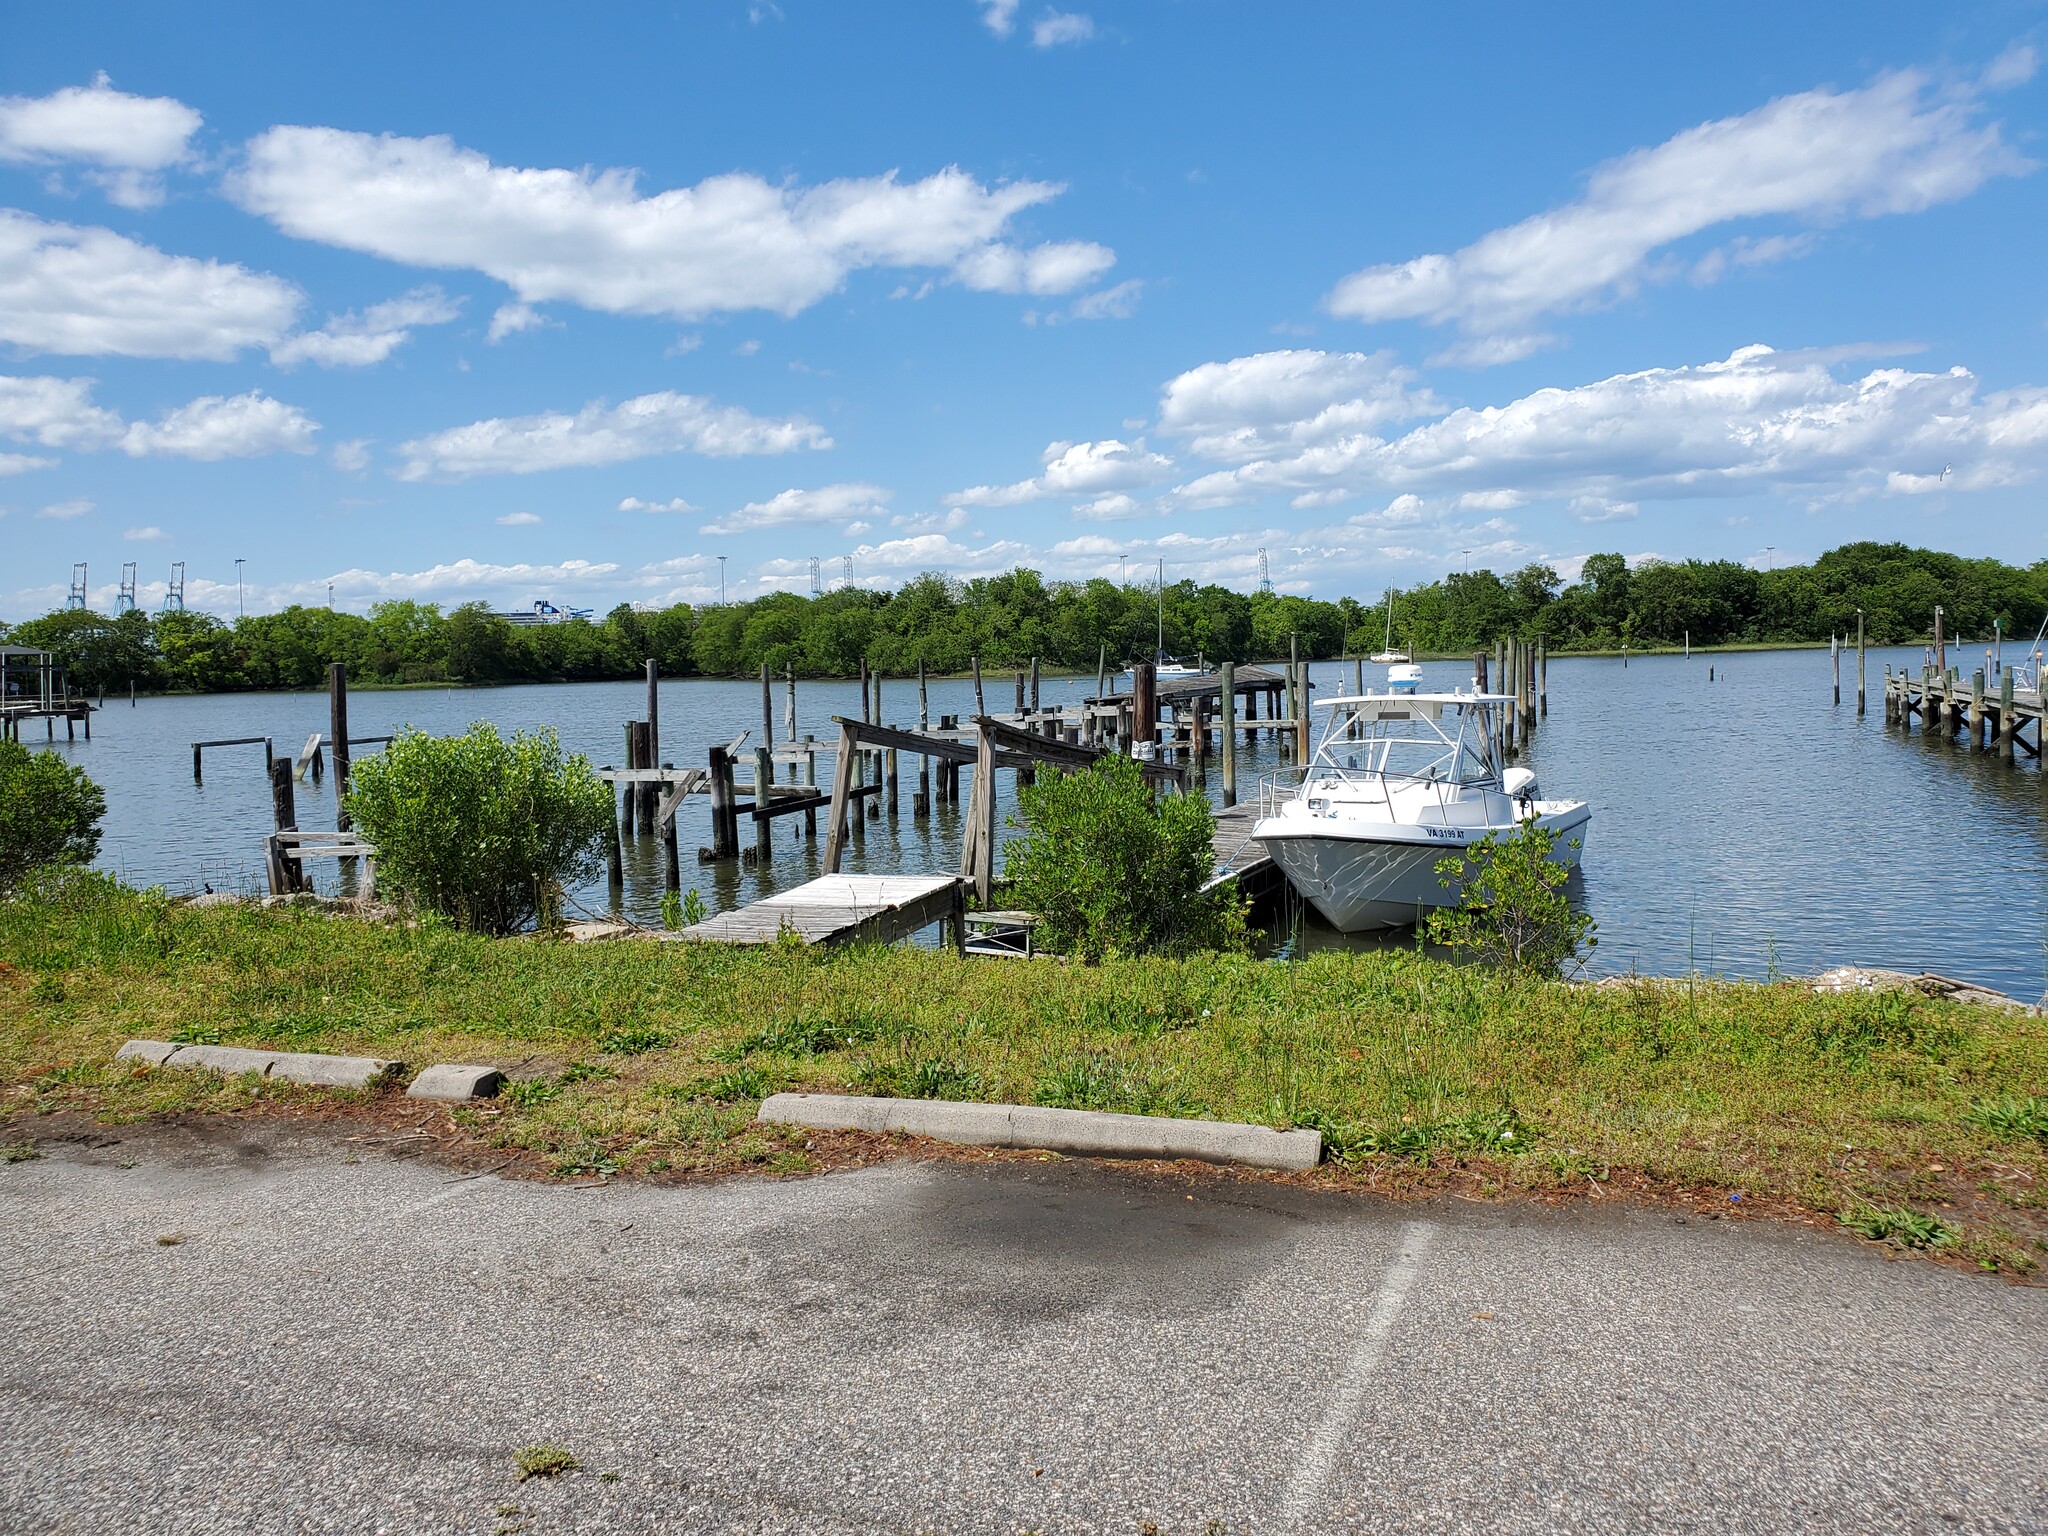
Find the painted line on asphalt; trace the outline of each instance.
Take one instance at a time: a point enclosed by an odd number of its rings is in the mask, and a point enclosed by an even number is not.
[[[1419,1272],[1421,1260],[1435,1233],[1431,1223],[1417,1220],[1402,1227],[1397,1253],[1373,1296],[1359,1336],[1346,1363],[1334,1398],[1302,1456],[1280,1513],[1282,1530],[1303,1531],[1334,1465],[1338,1453],[1353,1429],[1366,1391],[1384,1353],[1385,1344]]]

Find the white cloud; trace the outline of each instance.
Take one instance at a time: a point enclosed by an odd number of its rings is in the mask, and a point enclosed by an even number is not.
[[[1130,279],[1103,290],[1085,295],[1074,301],[1067,311],[1069,317],[1076,320],[1125,319],[1134,314],[1145,285],[1143,279]]]
[[[1088,15],[1076,13],[1063,13],[1050,10],[1033,25],[1032,42],[1034,47],[1045,48],[1088,41],[1095,36],[1095,25]]]
[[[1392,353],[1335,353],[1306,349],[1269,352],[1198,366],[1169,381],[1161,394],[1160,430],[1191,439],[1190,448],[1201,457],[1227,460],[1246,459],[1303,447],[1375,428],[1389,422],[1437,413],[1443,407],[1426,388],[1417,388],[1413,373],[1396,365]]]
[[[1489,234],[1458,252],[1369,267],[1342,279],[1325,301],[1332,314],[1368,321],[1419,319],[1495,340],[1500,360],[1527,353],[1527,322],[1547,312],[1580,308],[1628,294],[1649,278],[1655,253],[1702,231],[1739,219],[1787,218],[1815,224],[1917,211],[1965,196],[1992,177],[2025,173],[2032,165],[2002,140],[1998,125],[1981,123],[1981,99],[1973,87],[1935,88],[1918,72],[1882,74],[1861,90],[1820,89],[1780,98],[1744,115],[1699,124],[1653,148],[1639,149],[1595,169],[1580,199]],[[1797,253],[1791,245],[1759,246],[1744,249],[1770,260]],[[1464,360],[1487,362],[1483,348]]]
[[[1019,0],[977,0],[984,25],[998,38],[1007,38],[1013,32]]]
[[[788,489],[765,501],[749,503],[701,528],[702,533],[714,535],[734,534],[765,528],[858,521],[885,516],[892,493],[884,488],[864,483],[836,483],[812,489]],[[849,528],[849,534],[866,530]]]
[[[93,168],[85,174],[117,204],[135,208],[151,207],[164,199],[160,172],[192,161],[191,139],[203,122],[199,112],[173,99],[142,97],[114,90],[104,71],[87,87],[66,87],[42,98],[0,97],[0,161],[34,165],[81,162]]]
[[[736,407],[718,407],[703,397],[662,392],[632,398],[612,407],[594,401],[574,416],[560,413],[483,420],[408,441],[399,447],[406,461],[398,473],[399,479],[460,478],[489,473],[526,473],[559,468],[604,465],[683,450],[713,457],[783,453],[805,448],[828,449],[833,442],[821,428],[801,417],[761,418]]]
[[[501,305],[495,310],[489,324],[486,340],[490,344],[496,344],[509,336],[549,324],[544,316],[530,305],[515,302]]]
[[[460,300],[452,300],[437,286],[427,285],[385,302],[370,306],[359,316],[352,311],[331,317],[321,330],[289,336],[269,350],[272,362],[284,368],[308,360],[324,367],[360,367],[382,362],[410,337],[412,328],[453,322],[460,314]]]
[[[496,525],[508,527],[534,526],[542,523],[542,518],[534,513],[522,511],[505,514],[495,519]]]
[[[73,520],[94,511],[95,503],[89,499],[79,498],[46,505],[35,514],[38,518],[63,521]]]
[[[751,357],[759,352],[761,345],[760,340],[753,338],[748,338],[735,345],[732,351],[734,356],[745,357]]]
[[[322,579],[264,589],[264,600],[274,606],[323,596],[329,582],[340,596],[367,601],[401,598],[434,601],[452,593],[473,593],[478,589],[492,589],[501,597],[522,605],[559,588],[587,588],[614,578],[621,568],[614,562],[595,563],[577,558],[554,565],[521,563],[499,564],[466,558],[414,572],[379,572],[355,567]]]
[[[625,512],[672,513],[692,513],[701,509],[679,496],[664,502],[649,502],[629,495],[620,501],[617,510]]]
[[[1516,509],[1526,504],[1528,499],[1524,492],[1508,489],[1492,489],[1465,493],[1457,499],[1460,509],[1492,511],[1498,512]],[[1410,496],[1396,500],[1413,500]]]
[[[1600,505],[1774,491],[1809,498],[1915,493],[1935,487],[1943,464],[1956,466],[1945,482],[1950,490],[2019,483],[2048,472],[2048,389],[2022,389],[1979,397],[1975,379],[1963,368],[1932,374],[1885,367],[1844,381],[1820,357],[1749,346],[1722,362],[1617,375],[1578,387],[1541,389],[1501,407],[1462,408],[1389,441],[1364,432],[1241,464],[1175,487],[1173,498],[1184,506],[1230,506],[1274,493],[1409,490],[1426,494],[1511,491],[1527,498],[1599,498]]]
[[[1064,495],[1094,495],[1156,484],[1174,472],[1173,460],[1148,450],[1141,439],[1129,444],[1114,438],[1095,442],[1053,442],[1043,453],[1044,470],[1037,476],[1008,485],[971,487],[944,497],[949,505],[961,507],[1007,507]]]
[[[336,444],[330,452],[330,459],[334,467],[345,472],[359,472],[367,468],[370,462],[369,449],[372,439],[351,439]]]
[[[986,244],[964,255],[955,266],[955,276],[964,286],[980,291],[1046,296],[1068,292],[1091,282],[1115,263],[1114,251],[1092,242],[1068,241],[1044,244],[1027,249],[1000,243]]]
[[[1016,214],[1058,196],[1056,184],[1027,181],[985,186],[955,166],[907,184],[893,174],[802,187],[735,172],[643,197],[633,172],[502,167],[448,139],[378,136],[317,127],[275,127],[253,139],[229,190],[239,203],[290,234],[419,266],[479,270],[509,285],[522,305],[563,300],[604,312],[689,318],[755,308],[793,316],[838,288],[851,271],[872,267],[957,269],[968,286],[1043,293],[1083,285],[1114,259],[1101,247],[1071,241],[1011,255],[1000,239]],[[1017,274],[1004,282],[989,281],[990,267]]]
[[[119,446],[132,457],[167,455],[206,461],[260,456],[277,452],[314,453],[312,437],[320,429],[303,411],[254,391],[233,397],[207,396],[171,411],[154,424],[136,422],[127,427]]]
[[[47,457],[6,452],[0,452],[0,477],[55,467],[58,461]]]
[[[1100,521],[1123,520],[1142,516],[1155,509],[1124,493],[1117,492],[1105,494],[1075,505],[1072,510],[1075,517],[1083,520]]]
[[[1595,495],[1580,495],[1571,500],[1571,510],[1580,523],[1593,524],[1634,520],[1639,516],[1639,505],[1631,501],[1617,501]]]
[[[128,529],[123,533],[123,539],[131,541],[158,541],[167,540],[170,536],[159,527],[151,525],[143,527]]]
[[[65,354],[227,360],[247,348],[269,346],[288,330],[302,302],[297,288],[281,279],[227,263],[170,255],[107,230],[48,223],[18,211],[0,210],[0,340],[28,351]]]
[[[157,423],[125,422],[119,413],[92,404],[92,379],[42,376],[0,377],[0,435],[42,447],[87,452],[118,448],[131,456],[168,455],[207,460],[252,456],[281,451],[311,452],[317,425],[298,409],[253,391],[231,399],[204,396],[166,413]]]
[[[2008,89],[2031,81],[2039,67],[2039,53],[2032,44],[2014,44],[2006,49],[1984,72],[1983,83],[1987,88],[1995,90]]]
[[[921,514],[899,514],[889,519],[892,526],[909,533],[942,533],[956,531],[966,526],[970,519],[967,509],[956,507],[941,512]]]

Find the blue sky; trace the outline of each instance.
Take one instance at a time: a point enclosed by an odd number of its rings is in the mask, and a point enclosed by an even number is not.
[[[232,613],[241,557],[251,612],[305,600],[361,609],[383,597],[504,605],[698,602],[733,596],[845,579],[885,586],[929,568],[964,577],[1027,563],[1059,578],[1144,570],[1251,588],[1262,549],[1280,589],[1367,596],[1461,567],[1547,560],[1569,576],[1589,551],[1788,562],[1866,536],[2032,561],[2048,551],[2048,316],[2041,4],[1401,9],[1366,5],[924,3],[879,7],[710,0],[673,6],[550,7],[7,6],[0,91],[0,617],[56,606],[77,560],[103,607],[129,559],[152,605],[173,560],[187,562],[189,602]]]

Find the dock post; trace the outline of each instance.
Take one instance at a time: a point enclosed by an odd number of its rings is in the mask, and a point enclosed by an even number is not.
[[[932,809],[931,760],[929,756],[920,754],[919,785],[913,803],[914,816],[928,817]],[[921,734],[929,731],[928,696],[925,661],[919,658],[919,716],[918,727]]]
[[[786,742],[793,744],[797,742],[797,692],[793,664],[785,663],[785,695],[784,737]]]
[[[1019,724],[1023,723],[1026,710],[1026,672],[1020,668],[1015,675],[1015,696],[1014,711]]]
[[[847,836],[847,813],[853,784],[856,749],[854,733],[850,727],[842,726],[836,763],[833,791],[828,814],[827,842],[824,865],[826,874],[839,874]]]
[[[1296,762],[1306,767],[1310,759],[1312,738],[1310,712],[1312,690],[1311,663],[1305,660],[1298,666],[1299,678],[1297,692],[1298,705],[1294,725]]]
[[[297,831],[292,761],[280,757],[271,763],[270,778],[275,834]],[[269,869],[272,894],[285,895],[304,888],[302,871],[296,862],[285,857],[280,845],[273,842]]]
[[[1968,733],[1971,746],[1978,750],[1988,750],[1991,744],[1986,713],[1986,679],[1984,670],[1980,668],[1972,674],[1970,712]]]
[[[1831,633],[1831,658],[1833,677],[1833,704],[1839,706],[1841,702],[1840,636]]]
[[[1502,712],[1501,725],[1504,753],[1503,760],[1514,752],[1517,740],[1518,724],[1516,698],[1519,692],[1519,641],[1511,635],[1503,640],[1501,680],[1503,693],[1509,696],[1510,702]]]
[[[1236,805],[1236,720],[1235,671],[1233,662],[1225,661],[1220,664],[1220,688],[1219,692],[1222,789],[1222,803],[1226,809]]]
[[[643,836],[655,832],[655,809],[659,785],[644,781],[638,786],[637,819],[638,830]],[[645,769],[653,769],[657,763],[652,747],[652,729],[647,721],[635,722],[640,766]]]
[[[621,845],[617,824],[615,820],[608,828],[605,841],[608,890],[616,907],[624,885]]]
[[[712,745],[707,753],[712,805],[712,854],[715,859],[737,857],[736,819],[734,805],[733,779],[727,749],[721,745]]]
[[[2014,759],[2014,740],[2016,721],[2013,698],[2014,688],[2012,668],[2003,668],[2000,674],[1999,711],[1997,731],[1999,754],[2003,760],[2011,763]]]
[[[676,812],[680,810],[681,798],[679,794],[675,800],[675,807],[666,818],[659,816],[659,805],[657,811],[659,838],[664,860],[664,889],[669,892],[681,892],[677,818]],[[673,768],[673,762],[665,762],[660,765],[665,771]]]
[[[1486,653],[1482,650],[1475,650],[1473,657],[1473,687],[1475,692],[1482,693],[1488,691],[1488,663]]]
[[[975,699],[975,712],[977,716],[987,714],[984,698],[982,674],[978,656],[970,657]]]
[[[773,712],[772,685],[769,665],[764,659],[760,673],[763,731],[762,752],[757,754],[757,762],[760,766],[756,784],[757,809],[765,809],[767,803],[766,788],[774,782],[772,750],[775,738]]]
[[[1142,743],[1156,743],[1158,739],[1157,719],[1156,669],[1154,663],[1138,663],[1134,669],[1134,684],[1131,697],[1133,714],[1131,736],[1133,746]]]
[[[336,829],[340,832],[350,831],[353,824],[346,809],[346,797],[350,786],[351,770],[346,673],[344,663],[331,663],[328,669],[330,701],[330,734],[335,776]],[[352,877],[357,871],[357,861],[350,857],[339,860],[339,871]]]
[[[1866,650],[1865,615],[1859,608],[1857,618],[1857,657],[1856,680],[1857,712],[1860,717],[1866,713]]]
[[[1095,697],[1099,699],[1105,692],[1106,664],[1106,643],[1101,643],[1098,649],[1098,665],[1096,679]]]
[[[1038,712],[1041,706],[1040,681],[1040,659],[1034,654],[1030,661],[1030,690],[1029,705],[1033,713]]]
[[[1537,692],[1538,714],[1547,720],[1547,638],[1539,633],[1536,643],[1537,673]]]
[[[646,711],[647,737],[646,742],[647,766],[652,767],[660,760],[659,704],[658,686],[659,672],[657,658],[649,657],[644,659],[644,674],[646,690]],[[649,786],[658,798],[659,786]]]
[[[637,785],[629,779],[621,785],[620,827],[622,835],[631,835],[633,828],[637,803]],[[637,741],[632,720],[624,724],[624,767],[629,771],[639,766],[636,759]]]
[[[755,840],[757,855],[762,862],[766,862],[771,854],[772,821],[771,816],[773,771],[771,746],[763,746],[756,749],[754,755],[754,804],[753,808]]]
[[[195,784],[203,782],[202,763],[202,747],[196,743],[192,747],[193,765],[193,775]]]
[[[816,784],[815,749],[815,738],[807,733],[803,738],[804,756],[803,781],[806,789],[814,794]],[[805,809],[805,833],[807,840],[815,841],[817,826],[815,804]]]

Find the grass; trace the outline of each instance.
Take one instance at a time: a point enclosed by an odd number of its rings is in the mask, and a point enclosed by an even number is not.
[[[38,1115],[71,1108],[118,1120],[295,1102],[287,1084],[152,1071],[111,1060],[124,1039],[182,1034],[239,1045],[499,1064],[515,1079],[498,1102],[453,1111],[472,1135],[568,1177],[642,1172],[803,1171],[815,1162],[810,1137],[752,1123],[759,1098],[776,1090],[849,1091],[1087,1107],[1321,1128],[1339,1180],[1460,1170],[1495,1191],[1579,1189],[1626,1173],[1677,1190],[1732,1192],[1817,1213],[1917,1210],[1960,1234],[1946,1251],[2019,1270],[2040,1257],[2048,1022],[1899,993],[1817,995],[1798,982],[1563,985],[1456,967],[1405,951],[1316,954],[1290,965],[1237,958],[1000,965],[936,951],[488,940],[429,925],[377,926],[306,910],[185,906],[88,878],[55,895],[0,901],[0,1144],[29,1147]]]
[[[551,1478],[580,1468],[580,1462],[574,1454],[562,1447],[550,1444],[534,1444],[522,1448],[515,1454],[516,1480],[523,1482],[536,1477]]]

